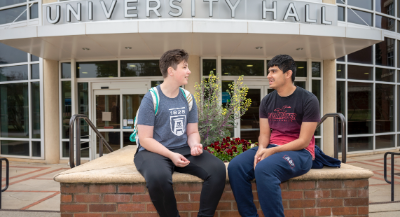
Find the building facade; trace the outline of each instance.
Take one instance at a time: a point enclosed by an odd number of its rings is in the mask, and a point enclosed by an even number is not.
[[[69,155],[69,120],[73,114],[84,114],[89,117],[114,150],[130,145],[129,136],[132,132],[134,116],[142,98],[149,88],[163,82],[157,61],[164,51],[175,48],[183,48],[190,53],[189,66],[192,72],[186,89],[195,93],[195,83],[207,78],[211,72],[221,78],[222,103],[226,102],[226,91],[229,83],[244,75],[244,82],[248,87],[252,105],[233,130],[231,135],[257,142],[258,132],[258,108],[262,98],[272,91],[268,85],[266,64],[273,56],[284,53],[294,57],[298,66],[295,84],[314,93],[320,101],[321,115],[334,112],[344,113],[347,121],[347,150],[349,154],[365,154],[388,150],[398,147],[400,142],[400,107],[399,92],[400,78],[398,74],[400,66],[400,2],[391,0],[310,0],[306,1],[284,0],[277,1],[231,0],[221,1],[137,0],[68,1],[46,0],[7,0],[0,3],[0,155],[15,160],[54,163],[67,162]],[[82,144],[81,154],[83,161],[98,158],[98,141],[87,124],[81,123]],[[329,119],[315,132],[316,144],[329,154],[333,153],[333,122]]]

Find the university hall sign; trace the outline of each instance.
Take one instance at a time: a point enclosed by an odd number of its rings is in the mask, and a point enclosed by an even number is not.
[[[282,21],[293,22],[328,25],[337,25],[337,6],[330,4],[324,4],[317,0],[304,1],[282,0],[86,0],[82,1],[72,1],[44,4],[42,10],[46,13],[43,17],[43,24],[48,25],[111,20],[159,19],[166,18],[190,18],[223,19],[248,20]]]

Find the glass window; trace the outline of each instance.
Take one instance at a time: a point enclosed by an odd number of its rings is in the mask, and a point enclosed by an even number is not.
[[[124,147],[128,145],[136,145],[136,142],[131,142],[130,139],[130,135],[133,133],[131,132],[123,132],[123,145]]]
[[[376,68],[376,80],[379,81],[394,82],[395,72],[397,70],[392,69],[378,68]]]
[[[28,83],[13,83],[9,84],[1,84],[0,87],[0,127],[1,137],[25,138],[29,138],[29,120],[28,87]]]
[[[345,82],[343,81],[337,81],[337,112],[342,114],[345,115]],[[339,127],[338,128],[338,134],[341,135],[341,130],[340,123],[338,123]]]
[[[345,4],[345,0],[336,0],[336,3],[341,4]]]
[[[397,71],[398,75],[397,73],[397,82],[400,83],[400,71]]]
[[[400,68],[400,42],[398,39],[397,44],[397,68]]]
[[[33,19],[38,18],[38,4],[33,4],[30,8],[30,19]]]
[[[321,101],[321,81],[319,80],[312,80],[312,92],[317,98],[320,103]],[[321,127],[318,127],[315,132],[314,135],[321,135],[320,128]]]
[[[375,10],[378,12],[394,16],[394,0],[375,0]]]
[[[348,65],[348,79],[368,80],[372,80],[373,78],[373,68],[371,67],[360,66],[352,65]]]
[[[41,142],[39,141],[32,141],[32,157],[41,157]]]
[[[372,100],[372,84],[366,83],[348,82],[348,95],[347,99],[348,111],[348,134],[363,134],[372,133]]]
[[[350,152],[355,151],[372,150],[373,148],[373,138],[371,137],[351,137],[353,138],[348,138],[348,151]]]
[[[7,64],[18,63],[23,62],[27,62],[27,53],[17,49],[9,46],[2,43],[0,43],[0,65]]]
[[[247,76],[264,76],[264,60],[222,60],[222,76],[227,75],[233,75],[238,76],[242,75]]]
[[[304,89],[306,89],[306,82],[304,81],[295,81],[294,84],[296,86],[298,86]]]
[[[99,129],[119,129],[120,127],[120,95],[96,95],[96,127]]]
[[[364,25],[373,26],[372,20],[373,16],[371,13],[366,12],[348,8],[347,13],[348,22],[357,24]]]
[[[384,16],[376,15],[376,27],[379,28],[388,30],[393,31],[395,31],[395,25],[396,21],[395,20]]]
[[[396,135],[383,135],[379,136],[376,136],[376,149],[388,148],[395,147],[395,140],[394,136]]]
[[[0,25],[2,24],[11,23],[15,21],[15,22],[22,21],[27,19],[27,13],[26,11],[27,5],[23,6],[8,9],[2,10],[0,12]],[[20,16],[16,21],[15,19],[19,16]],[[19,15],[22,14],[21,16]]]
[[[118,77],[118,62],[116,61],[100,61],[98,62],[79,62],[75,64],[77,65],[76,76],[78,78],[89,78],[110,77]]]
[[[121,148],[120,143],[121,138],[120,136],[120,132],[101,132],[102,135],[106,140],[114,151],[115,151]],[[99,140],[97,136],[96,143],[96,153],[99,154]],[[103,145],[103,153],[105,154],[109,153],[109,150],[104,146],[104,142]]]
[[[338,61],[340,61],[344,62],[345,60],[345,56],[335,59]]]
[[[163,83],[163,81],[151,81],[151,87],[155,87]]]
[[[338,21],[345,21],[345,8],[343,7],[338,7]]]
[[[29,141],[16,141],[4,140],[0,140],[1,148],[1,154],[4,155],[14,155],[25,156],[29,156]]]
[[[162,76],[159,66],[159,60],[122,60],[121,63],[121,77],[127,77],[146,76]]]
[[[3,7],[15,4],[23,3],[27,1],[25,0],[1,0],[0,3],[0,7]]]
[[[39,57],[36,56],[31,54],[31,61],[39,61]]]
[[[376,112],[375,114],[376,118],[376,133],[391,132],[395,131],[394,130],[394,90],[395,86],[394,85],[382,84],[377,83],[376,86],[375,104]]]
[[[216,71],[216,60],[214,59],[203,59],[203,76],[207,76],[211,73],[213,73],[215,76],[217,72]]]
[[[319,146],[317,147],[321,148],[321,139],[319,138],[315,138],[315,146]]]
[[[61,63],[61,78],[71,78],[71,63]]]
[[[337,76],[335,77],[340,78],[345,78],[345,65],[343,64],[339,64],[335,65],[337,66]]]
[[[71,117],[71,82],[69,81],[62,81],[61,84],[62,85],[61,90],[61,97],[62,117],[62,138],[69,138],[69,121]]]
[[[89,143],[81,143],[81,157],[84,158],[89,158]],[[63,142],[62,143],[62,157],[67,158],[69,157],[69,142],[67,141]],[[106,147],[105,150],[107,150]]]
[[[1,67],[0,70],[0,81],[9,81],[24,80],[28,80],[28,65],[18,65],[20,66]]]
[[[134,124],[133,124],[136,113],[136,112],[139,108],[140,103],[142,100],[144,96],[143,94],[133,94],[131,95],[123,95],[122,98],[122,107],[123,105],[122,111],[123,125],[122,129],[132,129],[134,128]]]
[[[398,119],[397,124],[397,131],[400,132],[400,119],[399,121],[400,113],[400,86],[397,86],[397,121]],[[400,140],[398,140],[398,143],[400,143]]]
[[[400,33],[400,22],[397,22],[397,32]]]
[[[372,53],[373,47],[371,46],[369,47],[368,47],[350,54],[348,56],[348,61],[351,62],[367,64],[372,64]]]
[[[296,61],[297,70],[296,73],[296,77],[307,77],[307,62],[303,61]]]
[[[31,85],[31,101],[32,107],[31,105],[32,123],[32,138],[41,138],[41,125],[40,118],[41,120],[40,109],[40,82],[32,82]]]
[[[372,10],[372,4],[373,0],[348,0],[348,5],[358,7],[367,9]]]
[[[321,77],[320,72],[321,74],[321,66],[320,62],[312,62],[312,77]]]
[[[85,115],[89,117],[89,102],[88,87],[88,83],[86,82],[84,83],[78,83],[78,113],[81,114]],[[81,136],[85,136],[85,138],[88,138],[89,132],[89,127],[87,123],[87,122],[82,119],[81,120]]]
[[[385,38],[385,40],[377,44],[376,45],[375,49],[376,53],[375,58],[375,64],[377,65],[390,66],[394,66],[394,47],[395,39]]]
[[[39,64],[32,64],[31,67],[31,79],[40,79],[39,74]]]

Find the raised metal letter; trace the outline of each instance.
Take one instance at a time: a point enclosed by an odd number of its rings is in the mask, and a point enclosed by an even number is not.
[[[117,2],[117,0],[113,0],[112,2],[109,10],[107,10],[106,6],[104,2],[105,1],[101,1],[102,8],[105,15],[107,19],[110,19],[112,15],[112,14]]]
[[[49,23],[54,24],[58,23],[60,21],[61,7],[62,6],[58,5],[56,7],[56,16],[54,20],[51,19],[51,7],[49,6],[46,7],[47,19],[47,20]]]
[[[191,16],[194,17],[195,17],[195,0],[192,0],[191,3]]]
[[[170,2],[169,3],[171,8],[179,10],[178,11],[177,13],[173,13],[171,10],[169,13],[169,15],[176,17],[178,17],[182,15],[183,11],[183,10],[180,6],[176,5],[173,4],[174,1],[176,1],[180,3],[181,3],[182,0],[170,0]]]
[[[311,19],[309,15],[310,15],[310,6],[311,5],[307,4],[305,6],[305,22],[311,23],[315,23],[318,21],[316,20]]]
[[[321,6],[321,23],[324,24],[328,25],[332,25],[332,21],[327,21],[326,18],[326,9],[324,5],[322,8]]]
[[[228,5],[231,10],[231,17],[234,18],[235,16],[235,11],[237,7],[241,0],[237,0],[234,6],[232,4],[230,0],[224,0],[226,1]]]
[[[263,15],[263,19],[266,19],[266,13],[268,12],[272,12],[273,14],[273,20],[276,20],[277,18],[277,3],[275,0],[272,5],[274,6],[271,8],[266,8],[266,1],[263,1],[262,4]]]
[[[89,1],[88,4],[88,18],[89,20],[93,20],[93,2]]]
[[[219,2],[219,0],[203,0],[203,2],[209,2],[209,17],[213,17],[213,2]]]
[[[146,16],[149,17],[150,15],[150,10],[151,10],[159,17],[161,17],[160,12],[159,14],[158,10],[161,6],[160,0],[146,0]],[[155,2],[158,4],[154,7],[150,7],[150,2]]]
[[[67,4],[66,10],[67,14],[67,18],[66,20],[67,22],[71,22],[71,14],[73,14],[75,18],[79,21],[81,21],[81,3],[77,3],[78,7],[78,11],[76,12],[73,7],[69,4]]]
[[[130,14],[127,12],[130,10],[137,10],[137,7],[135,6],[128,6],[129,3],[136,3],[139,1],[137,0],[125,0],[124,6],[125,10],[125,17],[128,18],[137,18],[138,16],[138,14],[132,14],[134,13]]]
[[[293,2],[290,2],[284,17],[284,20],[287,20],[289,16],[290,17],[294,17],[296,21],[300,21],[298,14]]]

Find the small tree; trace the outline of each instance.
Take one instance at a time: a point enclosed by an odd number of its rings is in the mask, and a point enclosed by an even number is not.
[[[219,83],[219,79],[215,74],[210,74],[208,79],[203,80],[200,84],[196,83],[196,89],[195,98],[198,106],[199,126],[199,131],[202,143],[205,147],[216,141],[222,141],[223,138],[230,136],[229,128],[235,127],[235,120],[238,120],[248,109],[251,104],[251,99],[247,98],[248,87],[243,84],[243,76],[240,76],[237,81],[229,85],[229,89],[225,91],[229,93],[230,98],[224,107],[220,101],[221,89]]]

